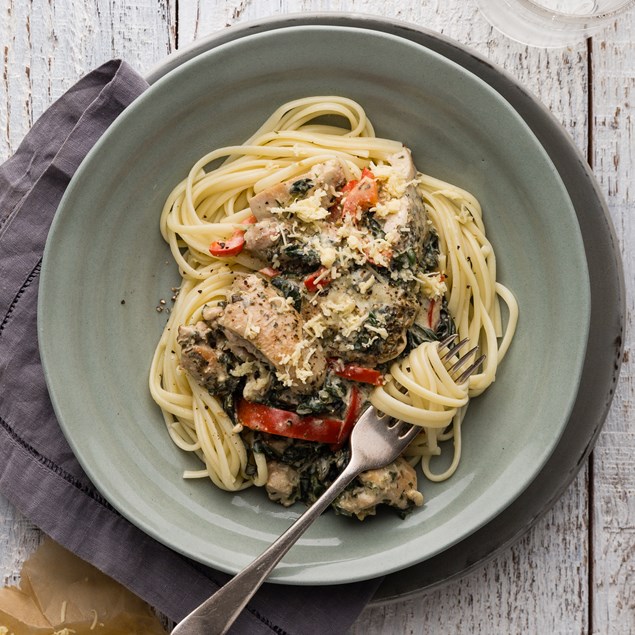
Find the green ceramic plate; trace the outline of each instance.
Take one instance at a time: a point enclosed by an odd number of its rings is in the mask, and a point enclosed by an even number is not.
[[[455,64],[425,48],[390,35],[353,28],[298,26],[242,38],[197,56],[160,79],[115,122],[80,167],[63,200],[47,243],[41,281],[39,316],[40,347],[52,399],[65,434],[90,478],[121,513],[158,540],[194,559],[232,573],[244,567],[286,528],[302,508],[284,509],[268,501],[259,489],[228,495],[205,481],[182,481],[181,472],[193,464],[169,440],[159,412],[147,392],[148,367],[165,318],[154,310],[161,298],[168,298],[179,277],[157,229],[162,201],[196,159],[213,147],[242,141],[282,102],[308,94],[342,93],[363,103],[379,134],[399,139],[412,148],[419,169],[472,191],[484,206],[488,233],[497,251],[500,278],[515,291],[522,309],[517,337],[493,387],[472,404],[464,429],[464,452],[459,471],[447,482],[434,485],[421,482],[427,504],[405,520],[387,513],[360,523],[328,513],[320,519],[277,568],[271,581],[299,584],[349,582],[395,571],[429,558],[470,535],[518,497],[538,473],[560,439],[576,395],[586,348],[589,314],[589,282],[580,230],[569,197],[549,158],[521,118],[494,90]]]

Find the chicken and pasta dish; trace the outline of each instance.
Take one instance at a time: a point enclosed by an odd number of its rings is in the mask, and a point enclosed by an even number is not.
[[[363,473],[332,503],[338,513],[364,518],[383,504],[406,513],[424,502],[417,481],[417,465],[429,480],[445,480],[456,470],[461,454],[461,426],[469,400],[489,387],[513,337],[518,311],[513,294],[497,281],[495,253],[486,237],[480,205],[470,193],[417,171],[410,150],[400,142],[377,137],[362,107],[348,98],[308,97],[282,105],[244,144],[216,149],[200,159],[166,200],[159,226],[183,278],[152,363],[149,386],[176,446],[199,457],[200,469],[185,472],[185,478],[205,477],[224,490],[239,490],[252,485],[264,487],[270,499],[285,505],[313,502],[339,474],[349,459],[348,436],[364,408],[371,404],[384,413],[421,427],[421,432],[402,457],[384,468]],[[466,381],[459,384],[442,359],[438,341],[455,334],[485,356],[482,366]],[[442,472],[433,471],[430,460],[451,446],[452,459]]]

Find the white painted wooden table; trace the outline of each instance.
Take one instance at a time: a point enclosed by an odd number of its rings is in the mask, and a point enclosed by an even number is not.
[[[514,43],[490,28],[471,0],[203,0],[0,0],[0,161],[11,155],[36,118],[81,75],[110,58],[122,57],[143,73],[173,50],[209,33],[248,20],[287,12],[342,11],[382,15],[420,25],[466,43],[508,71],[537,95],[564,125],[590,162],[608,200],[625,264],[629,324],[622,375],[611,413],[588,464],[555,507],[521,542],[469,575],[414,599],[364,611],[352,633],[594,633],[635,634],[635,374],[630,358],[635,342],[635,153],[634,149],[635,51],[635,17],[632,13],[589,41],[582,40],[565,49],[541,50]],[[21,563],[41,540],[38,531],[0,496],[0,583],[16,582]]]

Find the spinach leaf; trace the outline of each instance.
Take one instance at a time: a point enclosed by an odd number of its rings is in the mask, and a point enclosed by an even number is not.
[[[436,270],[438,265],[438,257],[440,252],[438,235],[435,230],[431,230],[424,245],[423,261],[420,264],[424,272]]]
[[[382,226],[379,222],[375,217],[373,213],[368,213],[363,216],[363,221],[366,226],[370,231],[374,238],[385,238],[385,232]]]
[[[280,255],[280,260],[286,264],[289,269],[300,272],[310,272],[316,270],[321,264],[320,258],[318,252],[313,249],[309,248],[302,244],[289,244],[282,249]]]
[[[292,184],[289,190],[290,194],[297,196],[301,196],[305,195],[308,191],[314,187],[313,181],[309,178],[304,178],[296,181]]]
[[[296,412],[300,415],[308,415],[324,413],[335,414],[343,414],[345,407],[345,403],[344,399],[347,393],[347,389],[343,380],[335,374],[330,373],[327,378],[322,388],[314,395],[299,404],[296,408]]]
[[[404,353],[408,352],[425,342],[436,341],[439,339],[433,330],[414,324],[407,332],[407,346]]]
[[[280,290],[285,298],[292,298],[294,307],[297,311],[301,311],[302,294],[299,285],[296,283],[283,276],[276,276],[271,280],[271,284]]]
[[[435,331],[415,323],[407,330],[407,345],[402,354],[405,355],[424,342],[433,341],[439,341],[456,332],[456,326],[451,316],[447,307],[447,303],[444,298],[440,314],[440,322]]]

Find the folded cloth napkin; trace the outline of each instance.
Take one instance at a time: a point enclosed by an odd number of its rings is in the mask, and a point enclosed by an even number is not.
[[[53,539],[120,582],[175,622],[181,619],[229,579],[224,574],[205,567],[174,552],[148,536],[120,516],[100,494],[85,475],[61,432],[49,399],[38,351],[36,324],[38,284],[42,256],[47,234],[61,197],[82,159],[117,116],[148,86],[144,79],[125,63],[114,59],[90,73],[53,104],[33,126],[13,157],[0,166],[0,491],[28,518]],[[365,582],[338,586],[306,587],[264,585],[233,627],[231,633],[270,634],[345,633],[376,590],[379,580]]]

